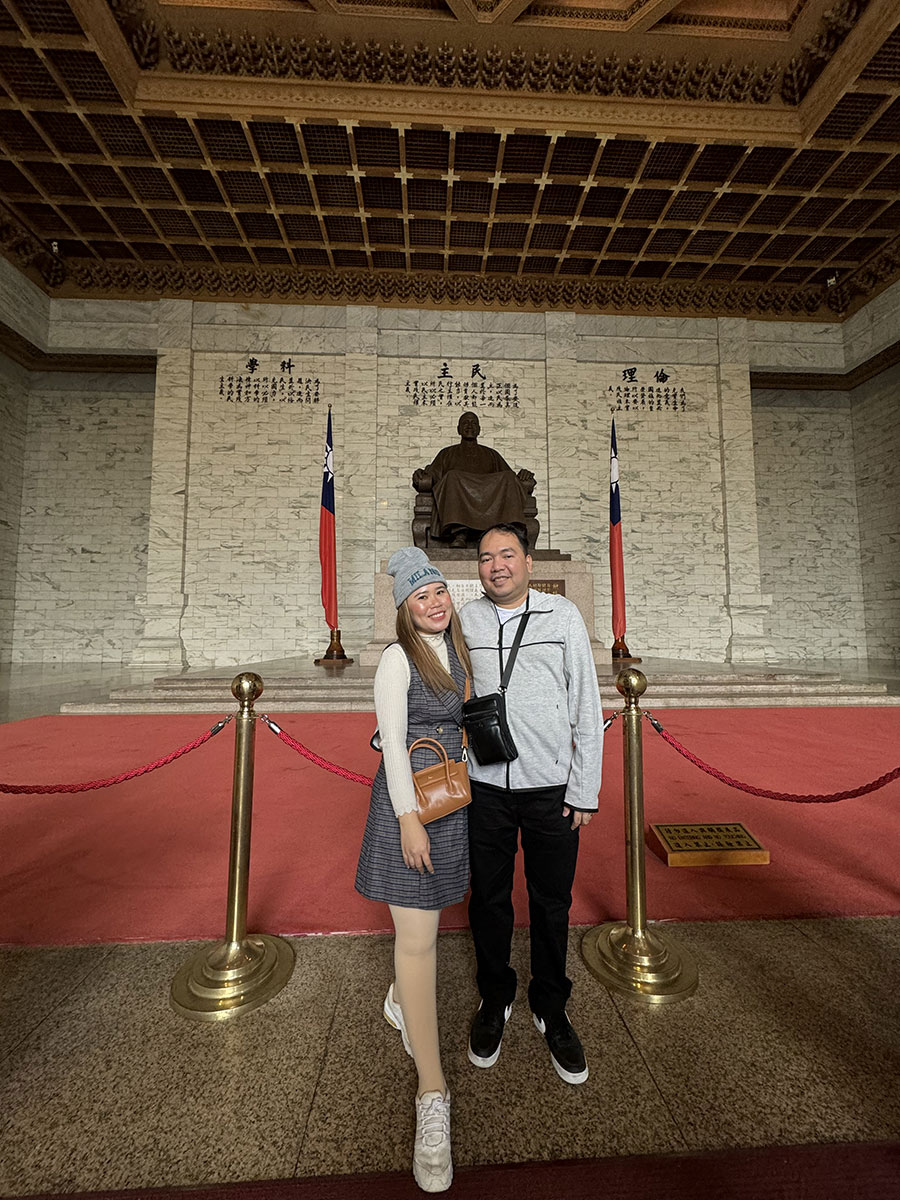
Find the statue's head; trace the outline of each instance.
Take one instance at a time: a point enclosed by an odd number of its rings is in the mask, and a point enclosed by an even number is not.
[[[478,416],[474,412],[466,411],[460,416],[457,428],[458,433],[464,438],[477,438],[480,433],[480,424]]]

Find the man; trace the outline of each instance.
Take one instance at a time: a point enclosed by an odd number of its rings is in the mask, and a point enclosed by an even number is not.
[[[588,633],[577,607],[562,596],[539,593],[528,587],[533,564],[523,532],[513,525],[498,525],[487,530],[479,541],[478,566],[485,597],[467,603],[459,613],[472,662],[475,695],[484,696],[499,691],[502,670],[521,621],[526,623],[506,693],[507,720],[519,756],[512,761],[485,765],[469,754],[472,801],[469,810],[471,889],[469,916],[475,948],[481,1004],[471,1026],[468,1056],[473,1065],[487,1068],[496,1063],[516,992],[516,973],[509,964],[513,923],[512,886],[520,831],[530,912],[531,974],[528,997],[536,1027],[546,1038],[554,1068],[564,1081],[578,1085],[589,1077],[584,1051],[565,1011],[572,985],[566,974],[568,919],[580,831],[597,808],[601,778],[602,716],[597,678]]]
[[[432,535],[438,538],[449,538],[451,548],[466,547],[468,529],[478,531],[502,521],[524,521],[524,499],[534,488],[535,478],[532,472],[522,469],[516,474],[496,450],[478,443],[480,424],[477,414],[467,410],[460,416],[457,429],[461,442],[441,449],[430,466],[414,471],[413,486],[419,491],[432,491],[436,513]]]

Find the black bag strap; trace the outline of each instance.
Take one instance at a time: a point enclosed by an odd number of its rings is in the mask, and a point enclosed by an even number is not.
[[[520,619],[518,628],[509,652],[505,668],[503,666],[502,650],[503,646],[503,623],[499,625],[498,640],[498,652],[500,661],[501,675],[499,689],[503,694],[507,689],[513,668],[528,620],[531,614],[527,607]]]

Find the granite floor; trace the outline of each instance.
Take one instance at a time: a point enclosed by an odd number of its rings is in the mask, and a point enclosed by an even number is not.
[[[0,947],[0,1193],[7,1195],[377,1171],[409,1171],[415,1075],[398,1037],[381,1016],[381,1002],[392,973],[389,937],[319,936],[293,940],[297,965],[286,989],[257,1011],[223,1023],[195,1023],[175,1014],[167,1005],[171,978],[196,946],[177,942],[58,949]],[[515,1007],[496,1067],[477,1071],[465,1059],[466,1029],[476,1001],[469,936],[450,932],[440,937],[440,1006],[445,1065],[453,1093],[453,1154],[458,1165],[818,1142],[900,1140],[900,918],[685,924],[677,926],[678,941],[698,960],[701,987],[689,1000],[658,1007],[607,992],[588,974],[578,951],[582,930],[573,931],[569,962],[575,990],[569,1009],[585,1043],[592,1075],[580,1089],[558,1080],[523,1001]],[[527,933],[516,932],[513,961],[522,974],[527,964]]]

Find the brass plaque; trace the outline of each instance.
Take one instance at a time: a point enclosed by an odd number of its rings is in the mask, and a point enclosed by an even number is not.
[[[770,863],[769,851],[739,822],[726,823],[678,824],[651,823],[647,835],[647,846],[669,866],[749,865]]]
[[[535,579],[533,576],[529,584],[533,589],[540,592],[565,596],[565,579]]]

